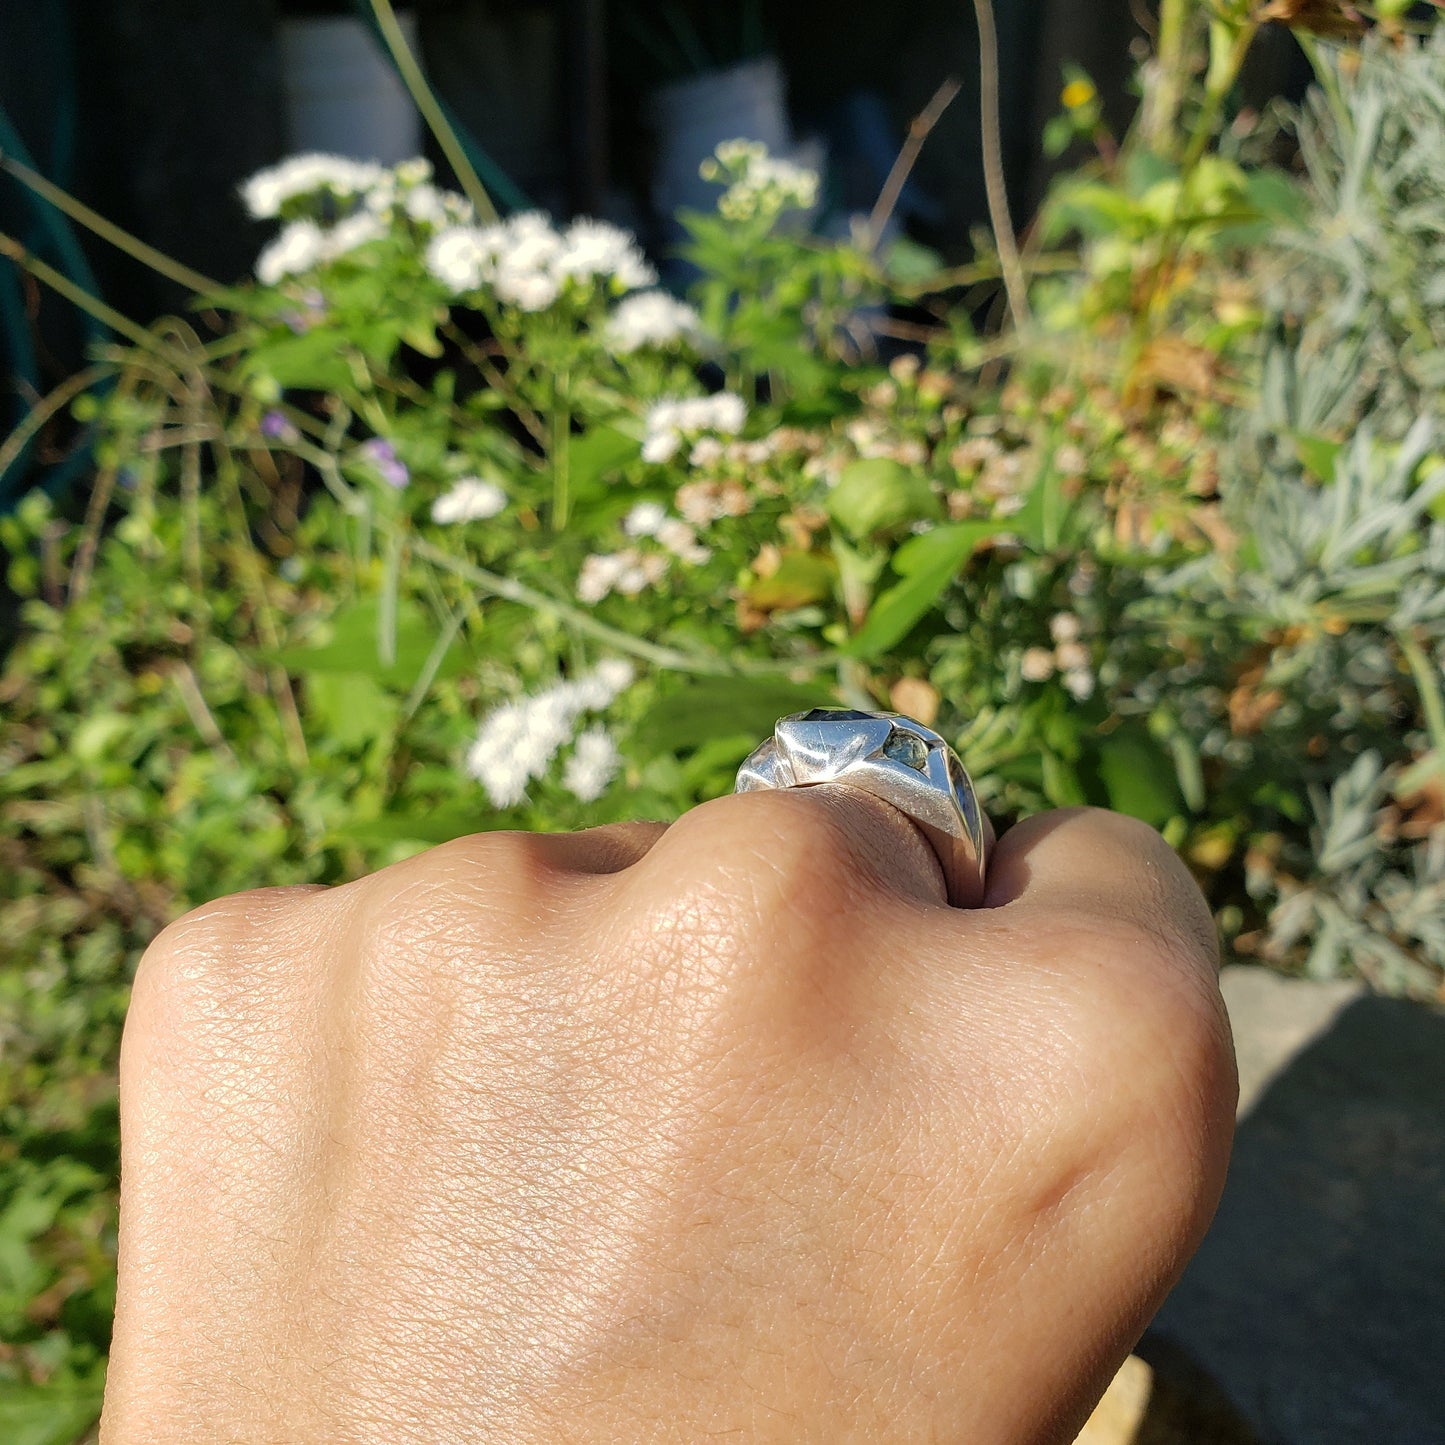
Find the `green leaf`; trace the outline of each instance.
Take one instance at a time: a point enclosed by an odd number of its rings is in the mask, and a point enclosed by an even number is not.
[[[366,674],[388,688],[406,692],[416,683],[440,634],[440,625],[428,619],[420,608],[403,600],[398,608],[396,627],[396,661],[390,666],[382,665],[378,647],[378,599],[368,598],[342,610],[332,619],[332,640],[319,646],[286,648],[271,654],[267,660],[301,676],[329,673]],[[467,665],[464,649],[453,644],[441,662],[435,677],[448,678],[458,675]]]
[[[774,724],[780,716],[818,706],[833,706],[833,699],[824,687],[805,687],[775,679],[709,678],[692,681],[661,700],[637,727],[634,736],[642,752],[679,752],[694,749],[714,740],[746,735],[758,742],[771,735]]]
[[[113,744],[131,730],[134,725],[131,719],[116,713],[102,713],[85,718],[75,729],[71,739],[71,750],[76,758],[85,763],[98,763],[111,749]]]
[[[390,732],[397,722],[398,706],[396,698],[384,691],[370,675],[358,672],[316,672],[308,678],[305,687],[306,710],[323,728],[328,741],[347,751],[362,748]]]
[[[569,438],[567,444],[568,475],[574,496],[591,490],[610,473],[630,461],[635,461],[640,453],[638,440],[612,427],[602,426]]]
[[[1047,459],[1028,493],[1022,508],[1008,520],[1005,530],[1029,546],[1040,551],[1051,551],[1060,545],[1072,509],[1062,490],[1062,473]]]
[[[1124,165],[1124,190],[1131,197],[1140,198],[1162,181],[1178,178],[1179,170],[1178,165],[1155,152],[1146,149],[1130,150]]]
[[[893,568],[904,579],[878,596],[862,627],[843,649],[850,656],[872,661],[900,641],[931,609],[977,547],[1000,530],[996,522],[974,521],[943,526],[904,543],[893,556]]]
[[[1344,444],[1321,437],[1296,432],[1292,437],[1297,458],[1308,474],[1324,483],[1331,483],[1334,478],[1337,459]]]
[[[1045,207],[1042,239],[1049,244],[1076,230],[1092,240],[1134,229],[1140,218],[1139,204],[1117,189],[1099,182],[1067,181],[1058,185]]]
[[[1046,798],[1054,807],[1074,807],[1087,803],[1088,799],[1076,768],[1072,762],[1052,751],[1043,751],[1040,756],[1042,767],[1042,785]]]
[[[749,604],[762,611],[792,610],[825,599],[832,595],[835,571],[828,560],[814,553],[791,550],[784,553],[777,569],[767,577],[756,580],[747,588],[746,597]]]
[[[242,367],[243,374],[249,377],[266,377],[283,389],[291,388],[324,391],[347,391],[355,386],[356,378],[351,365],[338,349],[343,339],[329,328],[319,328],[299,335],[284,335],[258,345]]]
[[[943,259],[939,253],[901,234],[887,245],[882,258],[884,274],[891,280],[902,285],[919,285],[929,281],[943,270]]]
[[[42,1384],[13,1381],[0,1382],[0,1437],[9,1445],[70,1445],[90,1428],[99,1417],[104,1393],[104,1364],[100,1361],[80,1376],[68,1370]]]
[[[831,516],[850,537],[859,538],[904,525],[916,520],[937,518],[942,512],[942,505],[929,483],[917,470],[887,458],[870,458],[851,463],[843,472],[838,483],[828,496],[826,506]]]
[[[1107,793],[1110,807],[1158,827],[1185,809],[1179,786],[1175,760],[1141,729],[1122,728],[1102,740],[1099,745],[1098,771]]]
[[[835,382],[837,373],[835,368],[812,351],[793,340],[776,341],[765,339],[751,342],[746,348],[747,363],[755,374],[771,373],[785,381],[794,389],[805,392],[826,390]]]
[[[1275,167],[1263,167],[1247,173],[1244,190],[1249,205],[1265,219],[1273,223],[1302,224],[1308,212],[1308,201],[1302,188],[1283,171]]]
[[[377,817],[351,822],[333,834],[335,842],[370,845],[398,842],[416,842],[432,846],[455,838],[486,830],[496,811],[478,789],[473,802],[413,812],[384,813]],[[457,786],[469,792],[473,789],[459,778]]]

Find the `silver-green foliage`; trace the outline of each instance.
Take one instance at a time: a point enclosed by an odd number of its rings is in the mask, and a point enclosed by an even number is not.
[[[1435,405],[1445,384],[1445,29],[1437,27],[1425,41],[1399,47],[1379,40],[1362,47],[1356,67],[1326,61],[1325,84],[1313,91],[1296,125],[1315,204],[1308,223],[1287,240],[1300,265],[1291,289],[1308,304],[1330,297],[1319,319],[1327,340],[1361,342],[1357,402],[1372,409],[1384,423]]]
[[[1204,724],[1199,749],[1260,778],[1316,760],[1309,848],[1287,842],[1272,866],[1250,869],[1249,889],[1270,911],[1264,951],[1279,960],[1300,956],[1317,977],[1353,969],[1389,990],[1431,992],[1445,962],[1445,827],[1400,831],[1399,820],[1445,773],[1445,720],[1441,682],[1445,648],[1445,423],[1445,30],[1405,48],[1369,43],[1356,69],[1330,64],[1297,119],[1311,202],[1301,226],[1281,233],[1261,261],[1273,321],[1259,365],[1256,407],[1240,414],[1221,456],[1224,512],[1239,545],[1160,577],[1157,592],[1194,608],[1215,657],[1213,706],[1191,710]],[[1238,737],[1220,706],[1226,689],[1239,684],[1240,642],[1255,643],[1269,658],[1255,688],[1279,693],[1259,728]]]

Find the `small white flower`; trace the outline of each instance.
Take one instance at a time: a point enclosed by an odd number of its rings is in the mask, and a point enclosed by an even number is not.
[[[633,537],[656,536],[666,520],[666,511],[662,505],[654,501],[644,501],[635,505],[623,521],[622,528],[626,535]]]
[[[565,765],[562,784],[581,801],[590,803],[602,795],[619,770],[621,759],[612,736],[601,726],[587,729],[578,737],[574,752]]]
[[[675,494],[675,504],[680,514],[696,528],[702,528],[724,517],[746,515],[752,508],[752,501],[744,487],[735,480],[722,481],[701,481],[684,484]]]
[[[1091,697],[1095,689],[1095,677],[1088,669],[1072,669],[1063,674],[1063,686],[1077,701],[1084,701]]]
[[[1081,632],[1081,622],[1076,614],[1065,612],[1055,615],[1050,621],[1050,635],[1055,643],[1067,643],[1077,641]]]
[[[642,451],[643,460],[654,463],[669,462],[680,449],[683,439],[707,432],[735,435],[746,423],[747,407],[741,396],[730,392],[722,392],[711,396],[692,398],[665,398],[653,404],[645,419],[646,431]]]
[[[762,143],[737,140],[724,142],[715,149],[715,159],[704,162],[701,172],[705,179],[729,182],[718,204],[719,212],[728,219],[747,220],[760,215],[771,218],[790,208],[809,210],[817,203],[820,180],[818,173],[788,160],[770,156]]]
[[[426,250],[425,263],[427,270],[453,294],[458,295],[475,290],[481,285],[493,260],[494,252],[486,231],[471,226],[452,226],[439,231],[431,240]]]
[[[400,183],[407,186],[419,187],[430,180],[433,174],[432,162],[423,157],[416,157],[397,164],[394,169],[395,178]]]
[[[555,302],[560,294],[561,287],[559,281],[549,270],[538,267],[527,268],[504,260],[497,268],[493,289],[499,299],[527,312],[536,312],[544,310]]]
[[[582,712],[603,710],[634,678],[630,662],[612,658],[578,681],[563,682],[530,697],[498,706],[484,719],[464,761],[467,774],[480,781],[497,807],[507,808],[524,801],[528,781],[543,776],[560,750],[571,738]],[[585,782],[598,782],[599,794],[611,777],[603,777],[605,759],[595,741],[583,749],[579,738]]]
[[[605,344],[617,355],[630,354],[644,347],[665,347],[683,341],[694,341],[701,335],[701,319],[693,308],[662,291],[646,291],[624,298],[609,318],[603,334]]]
[[[711,556],[710,550],[699,545],[693,528],[686,522],[676,517],[663,522],[655,532],[656,539],[663,547],[681,560],[693,565],[699,565],[709,560]]]
[[[328,261],[384,236],[389,232],[385,222],[377,216],[363,209],[347,217],[324,233],[323,254]]]
[[[443,194],[438,188],[428,183],[422,183],[413,186],[403,194],[402,206],[408,217],[415,222],[436,227],[443,227],[449,219]]]
[[[588,605],[594,605],[600,602],[612,591],[628,565],[623,553],[611,554],[590,554],[585,558],[576,583],[576,594],[579,600]]]
[[[1088,671],[1091,661],[1090,650],[1086,645],[1077,641],[1067,641],[1057,644],[1055,651],[1055,657],[1059,670],[1067,672]]]
[[[645,555],[634,552],[615,583],[615,590],[622,596],[637,596],[660,578],[656,565],[663,560],[655,554]]]
[[[1021,662],[1021,674],[1024,680],[1030,682],[1041,682],[1052,676],[1055,670],[1055,655],[1048,649],[1041,647],[1031,647],[1024,652]]]
[[[273,286],[286,276],[306,271],[319,264],[324,258],[326,242],[324,234],[319,226],[307,219],[289,222],[277,236],[261,252],[255,267],[256,276],[264,285]]]
[[[469,475],[457,481],[447,493],[436,499],[431,510],[432,520],[438,524],[447,525],[492,518],[505,508],[507,501],[506,493],[497,484]]]
[[[648,265],[632,235],[611,223],[589,218],[580,218],[572,223],[563,237],[555,265],[558,275],[586,283],[598,279],[613,281],[622,291],[653,284],[657,279],[655,271]]]
[[[605,707],[634,683],[636,673],[633,664],[625,659],[613,658],[602,661],[584,682],[595,691],[588,696],[600,696],[603,700],[596,702],[588,701],[588,706],[597,711]]]
[[[693,445],[689,458],[689,464],[695,468],[713,468],[724,458],[726,449],[723,442],[715,437],[702,437]]]
[[[256,219],[276,218],[288,201],[323,191],[344,198],[364,195],[375,186],[390,179],[390,173],[382,166],[345,157],[320,153],[302,153],[256,173],[241,186],[241,196],[249,214]]]
[[[652,464],[662,464],[671,460],[680,448],[682,438],[678,433],[671,431],[658,431],[645,436],[641,452],[642,460]]]

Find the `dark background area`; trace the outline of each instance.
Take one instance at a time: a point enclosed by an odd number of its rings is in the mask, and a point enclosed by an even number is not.
[[[634,229],[660,260],[675,238],[649,193],[658,144],[649,99],[667,75],[648,36],[665,37],[675,16],[713,37],[738,24],[782,64],[794,134],[826,144],[833,223],[870,209],[910,123],[946,78],[956,76],[962,89],[929,138],[898,211],[910,235],[956,262],[971,255],[971,230],[987,220],[979,121],[978,38],[970,0],[738,0],[723,10],[698,0],[413,0],[421,55],[433,87],[461,128],[529,202],[558,214],[599,213]],[[288,129],[280,40],[283,24],[300,14],[359,15],[370,7],[345,0],[0,0],[0,145],[142,240],[224,284],[245,278],[273,227],[249,221],[236,194],[241,179],[298,148]],[[1033,214],[1054,166],[1040,152],[1042,126],[1058,111],[1064,61],[1080,64],[1099,85],[1108,121],[1121,133],[1134,107],[1128,81],[1153,23],[1148,0],[996,0],[1004,161],[1017,225]],[[6,436],[45,392],[78,369],[105,328],[0,257],[0,436]],[[42,206],[17,181],[0,172],[0,228],[121,312],[142,323],[187,306],[186,291]],[[59,495],[83,475],[87,462],[71,428],[51,426],[0,485],[0,514],[36,483]],[[1259,98],[1301,90],[1306,71],[1286,31],[1278,27],[1261,44],[1249,87]],[[434,144],[427,144],[443,185],[453,180]]]

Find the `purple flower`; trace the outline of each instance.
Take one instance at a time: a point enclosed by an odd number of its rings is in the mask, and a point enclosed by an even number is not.
[[[280,411],[272,409],[267,411],[261,419],[260,430],[263,436],[271,440],[292,439],[296,436],[295,429]]]
[[[409,470],[399,458],[392,444],[381,438],[372,438],[360,447],[360,452],[377,471],[386,483],[398,490],[405,488],[409,482]]]

